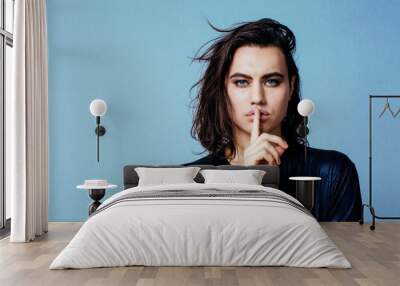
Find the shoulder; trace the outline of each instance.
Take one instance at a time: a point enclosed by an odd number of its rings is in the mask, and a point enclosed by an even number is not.
[[[312,147],[307,147],[307,152],[312,156],[318,157],[322,158],[326,160],[339,160],[340,162],[347,163],[352,163],[352,162],[348,156],[342,152],[336,150],[320,149]]]
[[[355,165],[351,159],[345,154],[339,151],[335,150],[328,150],[309,147],[308,146],[307,151],[309,155],[309,160],[313,163],[318,164],[321,168],[326,170],[330,172],[352,172],[356,171]]]
[[[311,147],[307,147],[307,161],[318,161],[321,163],[334,163],[334,162],[346,164],[351,164],[352,162],[349,157],[345,154],[339,151],[326,149],[322,149]],[[290,147],[283,155],[287,157],[291,160],[304,160],[304,154],[305,150],[303,145],[298,144]],[[311,163],[313,162],[308,162]]]
[[[197,160],[187,163],[182,164],[183,166],[198,165],[224,165],[229,164],[225,157],[214,155],[209,154],[209,155],[203,157]]]

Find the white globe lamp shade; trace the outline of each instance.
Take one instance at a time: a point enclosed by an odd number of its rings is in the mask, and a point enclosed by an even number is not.
[[[297,109],[300,115],[301,115],[304,117],[306,117],[310,115],[314,112],[315,108],[314,102],[308,99],[304,99],[300,101],[297,107]]]
[[[102,116],[106,113],[107,109],[107,105],[105,101],[100,99],[94,99],[90,104],[90,111],[92,115],[97,117],[98,116]]]

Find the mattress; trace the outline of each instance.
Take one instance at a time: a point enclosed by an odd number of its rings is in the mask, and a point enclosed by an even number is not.
[[[140,265],[149,266],[276,266],[350,268],[350,263],[309,212],[294,198],[275,188],[255,185],[233,184],[209,184],[192,183],[184,184],[141,186],[127,189],[108,198],[88,219],[70,242],[52,262],[50,269],[108,267]]]

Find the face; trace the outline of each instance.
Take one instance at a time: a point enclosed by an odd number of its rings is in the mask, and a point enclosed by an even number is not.
[[[251,131],[255,108],[260,109],[260,133],[265,132],[275,134],[277,130],[280,130],[280,125],[287,112],[287,108],[292,92],[292,85],[289,80],[285,57],[280,49],[272,46],[268,47],[245,46],[237,49],[234,55],[232,63],[226,79],[226,88],[231,105],[231,114],[234,124],[235,134],[242,133],[250,135]],[[291,82],[294,83],[294,77]]]

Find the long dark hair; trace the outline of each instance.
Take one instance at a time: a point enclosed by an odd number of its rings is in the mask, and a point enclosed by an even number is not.
[[[227,147],[231,152],[232,159],[235,155],[236,149],[234,144],[233,129],[233,122],[230,116],[230,101],[227,95],[225,80],[233,59],[235,51],[242,46],[258,46],[262,47],[273,46],[280,48],[285,57],[289,80],[295,75],[293,93],[288,105],[287,113],[282,122],[282,135],[290,146],[303,142],[302,137],[295,132],[302,121],[302,117],[297,111],[297,105],[300,100],[300,79],[297,67],[293,57],[296,47],[296,41],[295,36],[289,28],[273,19],[265,18],[258,21],[239,23],[228,29],[221,29],[216,27],[209,22],[208,23],[214,30],[224,34],[206,43],[199,48],[192,62],[197,61],[206,63],[206,68],[200,80],[193,85],[190,90],[197,87],[198,91],[192,102],[194,106],[194,114],[191,134],[194,139],[199,140],[203,147],[211,154],[219,154]],[[200,54],[200,52],[208,43],[212,43],[204,52]]]

